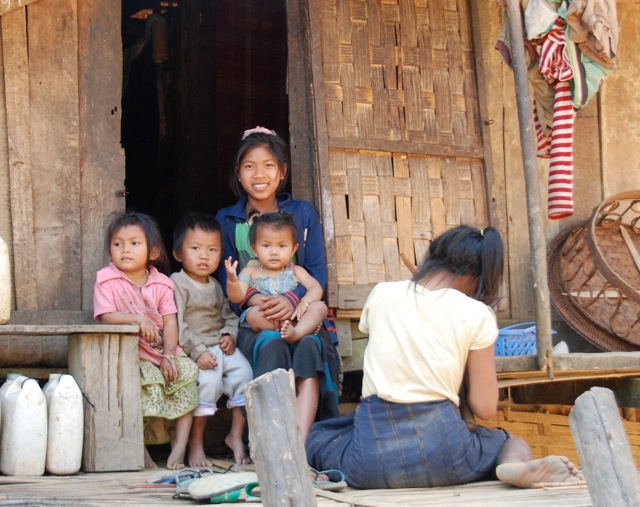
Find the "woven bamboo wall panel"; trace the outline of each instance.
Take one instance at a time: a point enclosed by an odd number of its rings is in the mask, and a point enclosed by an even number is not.
[[[434,0],[319,0],[319,10],[321,27],[322,69],[327,126],[330,140],[345,138],[350,139],[379,140],[461,147],[479,147],[481,143],[479,128],[476,83],[469,15],[466,1]]]
[[[330,149],[330,190],[332,201],[337,277],[338,284],[372,285],[379,282],[397,280],[410,277],[410,273],[401,260],[400,253],[405,254],[414,265],[423,258],[434,236],[449,228],[462,224],[484,227],[487,222],[482,164],[479,160],[402,154],[378,151],[338,149]]]

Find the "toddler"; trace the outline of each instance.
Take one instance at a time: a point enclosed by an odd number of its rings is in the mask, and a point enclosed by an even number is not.
[[[178,310],[179,342],[198,365],[199,397],[198,407],[195,412],[188,446],[190,467],[206,467],[211,465],[205,454],[203,441],[207,418],[215,413],[217,401],[223,393],[228,397],[227,406],[232,412],[232,422],[230,431],[225,440],[226,445],[232,450],[236,464],[245,464],[249,462],[242,439],[246,421],[244,413],[244,387],[252,378],[252,371],[248,362],[236,346],[238,318],[231,308],[218,281],[210,276],[218,268],[222,255],[222,240],[220,227],[214,217],[203,213],[192,212],[187,214],[174,229],[173,255],[175,259],[182,263],[182,270],[171,275],[175,288],[175,297]]]

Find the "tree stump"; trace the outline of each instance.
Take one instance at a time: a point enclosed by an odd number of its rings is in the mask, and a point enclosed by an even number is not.
[[[594,507],[628,507],[640,505],[640,490],[634,458],[619,413],[613,392],[607,388],[593,387],[576,399],[575,405],[569,415],[569,422],[591,498]]]
[[[262,503],[267,507],[306,507],[315,506],[316,502],[295,407],[295,393],[293,372],[278,369],[261,376],[247,384],[245,392],[251,454],[259,478]]]

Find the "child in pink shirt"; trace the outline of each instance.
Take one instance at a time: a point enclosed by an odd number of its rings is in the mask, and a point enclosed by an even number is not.
[[[157,430],[159,423],[163,430],[166,420],[175,420],[175,434],[166,467],[173,470],[184,468],[185,452],[191,426],[193,409],[197,406],[198,396],[197,383],[198,367],[178,346],[177,310],[174,299],[173,283],[164,272],[168,272],[168,259],[158,226],[152,218],[142,213],[126,212],[117,215],[108,227],[106,237],[106,246],[112,259],[108,266],[98,271],[94,291],[94,316],[97,321],[112,324],[138,324],[140,328],[139,351],[143,416],[145,420],[145,443],[165,443],[170,439]],[[145,467],[153,468],[157,467],[144,447]]]

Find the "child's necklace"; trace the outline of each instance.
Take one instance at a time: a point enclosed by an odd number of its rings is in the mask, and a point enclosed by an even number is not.
[[[150,274],[148,269],[145,269],[146,275],[145,281],[141,284],[134,282],[135,285],[140,289],[146,285],[149,279]]]

